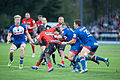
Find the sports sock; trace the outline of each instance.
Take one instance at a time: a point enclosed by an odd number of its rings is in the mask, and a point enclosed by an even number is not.
[[[85,57],[80,57],[80,62],[82,66],[83,70],[87,69],[86,68],[85,61]]]
[[[104,61],[105,63],[105,59],[101,57],[97,56],[93,56],[92,59],[93,60],[97,60]]]
[[[76,65],[73,65],[73,69],[77,68],[76,67]]]
[[[61,62],[64,66],[64,61],[62,61]]]
[[[52,67],[52,63],[50,61],[48,64],[49,69],[50,68]]]
[[[76,62],[76,65],[77,69],[81,69],[81,68],[78,62]]]
[[[32,47],[33,53],[35,53],[35,46],[33,44]]]
[[[39,66],[40,64],[40,62],[37,62],[36,66]]]
[[[10,60],[12,63],[13,59],[13,54],[11,54],[10,56]]]
[[[53,63],[56,63],[55,58],[55,54],[52,54]]]
[[[20,64],[23,64],[23,61],[24,57],[20,57]]]
[[[44,62],[46,62],[46,58],[44,57],[43,56]]]
[[[89,58],[85,56],[85,60],[89,60]]]

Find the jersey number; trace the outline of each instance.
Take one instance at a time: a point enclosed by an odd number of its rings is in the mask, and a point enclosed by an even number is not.
[[[87,34],[87,38],[88,37],[92,36],[89,31],[85,30],[82,32],[85,32]]]

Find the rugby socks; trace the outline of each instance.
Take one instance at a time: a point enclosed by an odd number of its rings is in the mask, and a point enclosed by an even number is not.
[[[10,60],[12,63],[13,59],[13,54],[10,54]]]
[[[85,57],[80,57],[80,62],[82,66],[83,70],[87,69],[86,68],[85,59]]]
[[[85,56],[85,60],[89,60],[89,58]]]
[[[105,63],[105,59],[101,57],[97,56],[93,56],[92,59],[93,60],[97,61],[96,60],[104,61]]]
[[[61,62],[64,66],[64,61],[62,61]]]
[[[44,62],[46,62],[46,58],[44,57],[43,56]]]
[[[40,62],[37,62],[36,66],[39,66],[40,64]]]
[[[23,64],[23,61],[24,57],[20,57],[20,64]]]
[[[50,68],[52,67],[52,63],[50,61],[48,64],[49,69]]]
[[[35,54],[35,47],[36,46],[32,45],[33,54]]]
[[[78,62],[76,62],[76,66],[78,70],[79,69],[80,71],[81,68]]]
[[[57,64],[56,63],[55,58],[55,54],[52,54],[53,63]]]

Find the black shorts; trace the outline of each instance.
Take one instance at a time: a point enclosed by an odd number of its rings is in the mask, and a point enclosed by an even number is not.
[[[44,39],[41,39],[42,43],[41,42],[40,46],[46,46],[47,45]]]
[[[48,43],[45,49],[45,53],[47,54],[51,54],[50,55],[54,52],[56,51],[56,44],[54,43]]]
[[[33,32],[29,32],[30,35],[33,40],[34,37],[34,33]]]
[[[65,46],[67,45],[57,44],[56,43],[56,47],[59,53],[60,53],[60,50],[64,51],[65,50]]]

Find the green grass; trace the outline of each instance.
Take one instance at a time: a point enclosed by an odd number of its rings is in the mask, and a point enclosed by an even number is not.
[[[19,62],[20,51],[18,48],[18,50],[14,52],[14,62],[12,64],[11,68],[7,67],[7,66],[9,59],[9,55],[8,55],[11,44],[0,43],[0,80],[34,80],[89,80],[120,80],[120,45],[100,45],[95,55],[97,55],[103,57],[108,57],[110,61],[110,65],[109,69],[108,66],[107,68],[104,62],[100,62],[100,65],[97,65],[97,64],[90,61],[88,61],[88,72],[83,74],[77,73],[71,73],[72,69],[69,65],[70,63],[69,61],[65,59],[65,64],[66,68],[61,68],[56,65],[53,65],[55,69],[53,72],[48,73],[45,71],[49,68],[48,67],[47,65],[43,66],[41,64],[38,70],[33,70],[29,67],[32,66],[34,66],[38,60],[41,51],[40,50],[40,45],[36,46],[36,54],[35,58],[32,58],[32,52],[31,47],[28,43],[25,50],[24,64],[24,68],[23,70],[19,70],[18,68]],[[56,62],[59,63],[61,62],[61,60],[58,53],[56,51]],[[65,50],[65,54],[67,54],[69,51],[70,46],[67,46]]]

